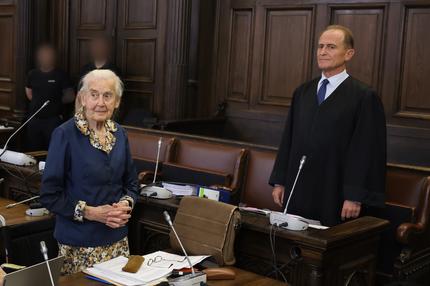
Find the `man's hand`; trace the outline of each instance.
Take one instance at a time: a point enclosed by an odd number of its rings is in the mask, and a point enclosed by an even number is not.
[[[277,185],[273,188],[272,195],[273,199],[275,203],[276,204],[280,206],[282,209],[283,205],[285,189],[284,186]]]
[[[341,216],[342,220],[353,218],[357,218],[360,214],[361,208],[361,203],[347,200],[345,200],[343,206]]]

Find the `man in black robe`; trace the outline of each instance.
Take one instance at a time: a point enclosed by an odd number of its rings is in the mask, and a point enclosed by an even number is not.
[[[320,220],[323,225],[336,225],[346,219],[355,218],[359,216],[363,206],[384,206],[386,151],[386,130],[385,117],[382,104],[375,92],[363,83],[346,74],[346,64],[354,55],[352,32],[344,26],[328,26],[320,36],[317,53],[318,65],[322,72],[322,76],[300,86],[294,92],[291,106],[274,167],[269,182],[274,188],[272,194],[275,203],[284,207],[288,198],[295,179],[302,156],[306,155],[306,160],[287,209],[288,213],[302,216],[306,218]]]

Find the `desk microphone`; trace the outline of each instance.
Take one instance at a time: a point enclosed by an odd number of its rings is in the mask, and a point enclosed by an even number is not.
[[[172,230],[176,238],[179,243],[182,250],[191,269],[192,273],[187,275],[176,278],[171,280],[172,285],[185,285],[183,286],[201,285],[201,283],[206,283],[206,274],[202,272],[195,273],[193,266],[185,249],[173,225],[172,221],[168,212],[164,210],[163,215],[165,220],[168,224]],[[174,283],[176,282],[177,284]]]
[[[159,199],[168,199],[172,197],[172,192],[166,189],[161,186],[157,186],[156,183],[156,179],[158,171],[159,161],[160,152],[162,144],[162,137],[160,137],[158,143],[156,162],[155,171],[152,184],[147,185],[143,187],[141,193],[140,193],[142,196],[151,197]]]
[[[51,285],[54,286],[55,286],[55,283],[54,283],[52,274],[49,263],[48,250],[44,241],[40,241],[40,250],[47,265],[48,271],[50,277]]]
[[[298,231],[307,229],[309,225],[305,220],[299,217],[287,214],[287,210],[292,196],[294,192],[298,179],[301,173],[303,167],[306,161],[306,157],[307,156],[303,155],[300,161],[299,168],[292,187],[283,213],[277,212],[270,212],[270,224],[283,227],[289,230],[294,230]]]
[[[13,137],[25,126],[42,110],[48,105],[50,101],[48,100],[46,101],[45,101],[41,107],[24,122],[7,140],[0,154],[0,158],[7,150],[7,148],[8,144]]]

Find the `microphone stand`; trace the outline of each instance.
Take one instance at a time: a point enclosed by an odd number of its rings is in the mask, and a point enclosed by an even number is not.
[[[270,212],[270,224],[278,226],[285,228],[289,230],[299,231],[306,230],[310,224],[299,217],[294,216],[287,214],[287,210],[292,196],[294,192],[298,179],[301,173],[302,168],[306,161],[306,157],[307,156],[303,155],[300,161],[300,165],[291,190],[283,213],[279,212]]]
[[[159,159],[160,153],[162,142],[162,137],[160,137],[158,143],[157,155],[156,159],[155,174],[154,172],[153,182],[151,183],[155,184],[158,170],[159,163]]]
[[[50,278],[51,284],[52,286],[56,286],[55,285],[52,274],[51,269],[49,264],[48,251],[47,247],[46,246],[45,241],[40,241],[40,250],[42,254],[47,265],[48,273]]]
[[[38,196],[34,196],[30,198],[14,203],[6,205],[5,208],[7,209],[12,208],[18,205],[34,200],[40,198],[39,194]]]
[[[182,250],[191,269],[192,273],[173,279],[169,280],[169,283],[174,286],[183,286],[204,285],[207,281],[207,277],[205,273],[201,272],[195,272],[193,266],[185,249],[173,225],[172,221],[168,212],[166,211],[163,212],[164,218],[172,230],[176,238],[179,243]]]
[[[162,137],[160,137],[158,143],[155,171],[152,183],[147,185],[142,188],[140,195],[148,197],[151,197],[159,199],[168,199],[172,197],[172,194],[173,193],[161,186],[157,186],[156,181],[156,179],[158,171],[160,152],[162,144]]]
[[[287,214],[287,210],[290,202],[290,200],[295,189],[297,181],[301,173],[301,171],[306,160],[306,156],[302,156],[302,157],[300,161],[299,169],[294,182],[290,193],[288,199],[283,213],[286,214]]]
[[[12,134],[7,140],[0,154],[0,158],[2,157],[7,150],[7,148],[8,144],[13,137],[25,126],[41,111],[48,105],[50,101],[48,100],[46,101],[45,101],[43,105],[33,114],[13,133]]]

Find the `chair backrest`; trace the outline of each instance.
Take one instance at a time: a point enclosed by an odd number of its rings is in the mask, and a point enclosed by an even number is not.
[[[273,201],[271,193],[273,188],[268,183],[269,179],[276,157],[276,151],[264,151],[250,150],[248,158],[248,162],[245,176],[244,189],[243,187],[241,202],[249,206],[264,209],[268,209],[280,211],[282,208],[276,205]]]
[[[177,166],[181,166],[188,167],[210,172],[212,171],[216,173],[229,174],[232,178],[230,188],[235,189],[241,188],[240,187],[243,175],[243,170],[245,165],[246,153],[245,149],[238,147],[212,143],[202,141],[181,139],[175,145],[173,154],[168,162],[173,163]]]
[[[386,184],[386,203],[392,203],[402,205],[419,209],[422,202],[421,200],[423,193],[429,186],[429,174],[411,169],[389,166],[387,167]]]
[[[127,132],[129,140],[130,147],[131,153],[133,158],[137,159],[141,159],[151,161],[156,161],[157,151],[158,147],[158,143],[160,136],[149,134],[143,133],[138,131],[128,130]],[[166,137],[162,136],[162,145],[160,151],[160,161],[162,162],[166,160],[169,155],[170,157],[170,151],[175,141],[174,137]]]

